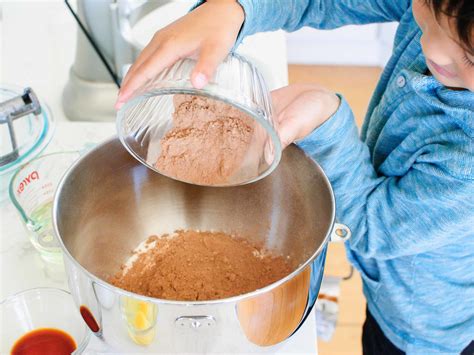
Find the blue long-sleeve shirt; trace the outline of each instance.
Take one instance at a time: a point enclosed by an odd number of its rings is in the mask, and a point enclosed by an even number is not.
[[[427,69],[420,45],[421,32],[413,18],[410,0],[239,0],[245,12],[245,21],[238,38],[237,44],[248,34],[279,29],[292,31],[304,26],[326,29],[347,25],[389,21],[399,21],[392,56],[385,69],[371,101],[360,137],[351,111],[344,99],[335,115],[298,144],[323,167],[334,188],[338,218],[352,228],[353,236],[346,244],[348,257],[361,274],[369,309],[388,338],[399,348],[408,353],[459,353],[474,337],[474,93],[466,90],[457,91],[444,87],[433,77],[425,74]]]

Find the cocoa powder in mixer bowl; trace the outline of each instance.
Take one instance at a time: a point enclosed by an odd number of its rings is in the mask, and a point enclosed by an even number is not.
[[[288,258],[271,253],[258,246],[251,243],[244,239],[224,233],[210,232],[189,231],[178,231],[172,236],[152,236],[139,246],[125,265],[113,276],[109,279],[110,283],[120,288],[143,295],[162,299],[192,301],[201,301],[225,298],[247,293],[266,286],[287,276],[293,269],[290,265]]]

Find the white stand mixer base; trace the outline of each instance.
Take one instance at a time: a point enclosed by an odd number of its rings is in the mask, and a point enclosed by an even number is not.
[[[118,89],[114,82],[110,82],[90,81],[81,79],[75,72],[73,66],[69,73],[69,80],[63,92],[63,110],[69,120],[76,121],[114,121],[116,114],[114,107],[118,93]]]

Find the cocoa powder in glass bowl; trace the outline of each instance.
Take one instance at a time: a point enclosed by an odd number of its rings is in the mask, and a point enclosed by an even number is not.
[[[218,67],[214,76],[204,88],[198,90],[191,85],[190,76],[196,62],[189,58],[181,59],[156,77],[151,79],[117,112],[117,128],[120,139],[125,148],[142,163],[154,170],[171,178],[196,185],[213,186],[234,186],[254,182],[270,174],[277,166],[281,158],[281,144],[277,131],[277,124],[273,117],[271,97],[262,76],[254,65],[241,56],[232,53]]]

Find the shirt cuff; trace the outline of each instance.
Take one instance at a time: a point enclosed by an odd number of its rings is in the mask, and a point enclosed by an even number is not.
[[[306,151],[310,148],[314,149],[315,146],[321,146],[321,147],[329,145],[336,141],[339,141],[352,130],[355,124],[352,111],[349,105],[342,95],[338,94],[341,102],[336,112],[325,122],[308,135],[302,139],[295,141],[295,144]]]

